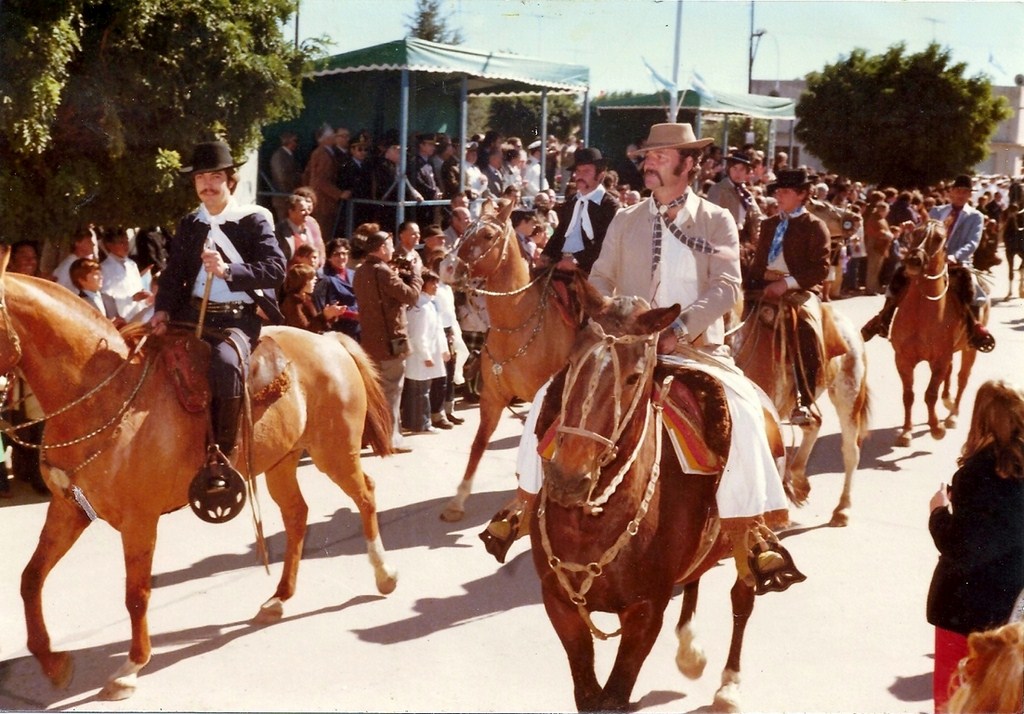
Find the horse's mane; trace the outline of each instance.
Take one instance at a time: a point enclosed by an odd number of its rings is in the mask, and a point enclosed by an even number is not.
[[[110,347],[128,347],[128,342],[109,319],[99,313],[84,300],[63,286],[53,281],[33,276],[8,272],[3,275],[9,284],[24,290],[28,301],[41,313],[62,315],[75,323],[96,333],[105,340]],[[129,323],[123,328],[127,334],[138,336],[141,329],[146,329],[146,325],[139,323]]]

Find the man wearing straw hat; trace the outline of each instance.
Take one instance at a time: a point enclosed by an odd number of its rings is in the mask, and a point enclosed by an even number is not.
[[[286,263],[275,234],[271,213],[261,206],[237,204],[231,195],[238,182],[235,162],[226,143],[218,141],[196,144],[190,165],[180,170],[191,179],[202,205],[180,220],[150,322],[154,336],[163,334],[171,320],[215,329],[201,334],[211,346],[209,376],[212,392],[211,411],[213,444],[229,459],[234,451],[249,357],[259,338],[261,323],[257,307],[273,322],[283,321],[274,296],[275,289],[283,282]],[[226,484],[214,478],[208,485],[210,491],[226,488]]]
[[[682,305],[680,317],[658,339],[659,360],[711,374],[723,387],[733,434],[716,497],[723,527],[734,533],[734,552],[741,577],[749,578],[745,532],[788,522],[788,508],[779,473],[767,439],[762,400],[753,384],[727,359],[717,359],[709,353],[720,352],[724,339],[723,317],[741,298],[738,230],[730,212],[698,196],[691,187],[699,170],[703,150],[712,139],[697,139],[690,124],[654,124],[642,149],[633,152],[643,157],[642,176],[651,196],[618,212],[608,228],[601,250],[588,279],[605,296],[626,295],[642,297],[654,306]],[[537,450],[536,419],[548,385],[538,390],[524,428],[517,461],[521,498],[526,513],[540,488],[542,475]],[[784,574],[790,581],[781,583],[782,588],[803,578],[795,569]],[[491,536],[506,529],[491,523]],[[483,536],[490,549],[499,550]]]

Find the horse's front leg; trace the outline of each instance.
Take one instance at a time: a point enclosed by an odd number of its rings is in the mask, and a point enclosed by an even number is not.
[[[66,688],[72,679],[74,667],[70,654],[64,652],[53,652],[43,613],[42,600],[42,587],[49,573],[73,545],[90,522],[84,512],[69,499],[54,496],[51,500],[37,546],[22,575],[21,586],[27,633],[27,647],[40,663],[44,673],[55,687]]]
[[[480,396],[479,411],[479,425],[472,443],[469,457],[463,478],[458,487],[456,494],[446,505],[440,516],[442,520],[449,522],[458,522],[464,517],[465,503],[472,491],[473,478],[491,437],[496,429],[506,402],[497,392],[490,381],[486,381]]]
[[[747,623],[752,612],[755,594],[753,586],[747,584],[741,579],[737,579],[731,590],[731,597],[733,616],[733,631],[725,669],[722,675],[722,685],[716,693],[714,700],[714,711],[741,712],[740,687],[740,665],[743,640]]]
[[[676,664],[681,673],[689,679],[697,679],[702,675],[707,663],[707,657],[702,647],[697,643],[692,622],[695,614],[698,601],[700,580],[698,579],[684,585],[681,613],[676,630],[678,645],[676,657]]]
[[[976,350],[969,348],[960,352],[960,366],[957,376],[957,388],[956,395],[949,406],[950,411],[944,422],[946,428],[955,428],[958,420],[960,404],[968,381],[978,354]],[[952,363],[950,367],[952,373]]]
[[[148,607],[151,591],[152,563],[156,540],[157,514],[151,517],[139,517],[122,525],[121,533],[126,570],[125,602],[132,624],[132,640],[128,658],[109,679],[99,696],[106,700],[121,700],[132,696],[136,689],[138,672],[150,661],[151,645],[148,627]]]
[[[542,592],[544,605],[549,619],[566,652],[574,685],[574,698],[578,711],[598,711],[601,688],[596,677],[594,644],[591,632],[581,617],[575,605],[567,601],[554,574],[549,571],[542,579]]]
[[[897,368],[902,384],[902,393],[904,412],[904,422],[900,433],[894,445],[904,447],[909,446],[911,442],[912,422],[912,409],[914,400],[913,383],[914,377],[913,373],[914,369],[914,364],[908,365],[900,361],[897,354]]]
[[[940,389],[944,381],[949,381],[951,369],[951,356],[950,359],[931,363],[931,375],[924,396],[928,417],[928,424],[931,436],[937,440],[944,438],[946,431],[945,427],[940,423],[937,413],[937,405]]]
[[[629,699],[641,668],[656,640],[661,628],[665,608],[671,593],[657,599],[642,601],[626,609],[620,616],[622,631],[621,639],[614,664],[602,694],[600,710],[605,711],[625,711],[629,709]]]

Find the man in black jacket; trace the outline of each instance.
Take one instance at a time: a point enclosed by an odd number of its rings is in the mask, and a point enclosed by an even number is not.
[[[194,150],[191,165],[180,171],[191,178],[202,205],[181,219],[175,234],[150,323],[154,336],[165,333],[169,320],[197,323],[203,301],[207,300],[204,327],[214,328],[217,334],[204,333],[204,339],[211,345],[210,380],[212,394],[211,409],[214,443],[228,459],[234,451],[250,354],[259,337],[261,324],[257,306],[273,321],[283,321],[273,293],[285,276],[285,260],[274,231],[272,217],[267,209],[254,205],[241,206],[231,198],[237,182],[236,164],[226,143],[218,141],[198,144]],[[210,490],[226,488],[226,483],[212,480]]]
[[[605,234],[619,207],[618,201],[606,192],[603,183],[607,165],[599,150],[592,148],[584,148],[575,150],[572,171],[576,189],[575,197],[556,208],[558,226],[543,250],[541,264],[557,264],[561,269],[570,270],[575,266],[587,274],[598,257]]]

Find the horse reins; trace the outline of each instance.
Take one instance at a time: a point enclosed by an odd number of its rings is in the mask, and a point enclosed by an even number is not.
[[[925,266],[929,265],[936,257],[940,257],[943,251],[944,241],[932,252],[925,251],[924,244],[933,237],[936,229],[939,224],[935,221],[930,221],[925,230],[921,243],[918,248],[926,256]],[[928,280],[937,281],[948,276],[948,262],[943,259],[943,265],[941,270],[936,274],[930,274],[923,272],[922,277]],[[949,289],[950,281],[947,279],[945,284],[938,295],[934,296],[923,294],[926,299],[933,301],[941,300],[945,296]]]
[[[601,470],[618,456],[617,442],[629,424],[645,393],[643,386],[637,388],[627,408],[623,411],[621,402],[617,397],[613,402],[613,425],[611,434],[608,438],[585,427],[593,410],[597,384],[602,370],[597,368],[590,376],[578,426],[559,425],[556,430],[559,434],[570,434],[594,440],[604,447],[591,472],[592,482],[585,506],[592,515],[597,515],[619,486],[638,455],[642,439],[603,492],[595,499],[593,493],[598,484]],[[586,328],[599,337],[575,364],[571,364],[563,387],[562,400],[563,405],[580,378],[583,365],[590,360],[601,361],[609,354],[616,385],[622,383],[623,365],[614,346],[621,344],[644,343],[644,371],[641,385],[649,383],[656,361],[657,335],[638,335],[612,336],[604,332],[600,325],[592,321]],[[649,412],[643,426],[646,433],[650,417]],[[556,452],[560,442],[556,439]]]

